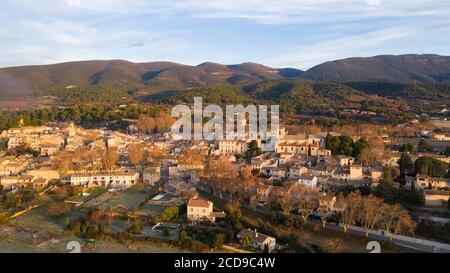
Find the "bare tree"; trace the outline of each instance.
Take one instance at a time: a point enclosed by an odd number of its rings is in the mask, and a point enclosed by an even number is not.
[[[338,253],[342,251],[342,245],[343,243],[341,239],[337,238],[335,239],[331,239],[327,240],[327,241],[324,246],[324,250],[328,253]]]
[[[322,223],[322,227],[325,228],[326,226],[326,224],[328,220],[328,216],[329,216],[328,214],[329,212],[327,207],[321,207],[319,208],[320,218]]]
[[[225,192],[229,193],[231,198],[238,190],[238,172],[230,161],[223,157],[218,158],[209,158],[207,161],[206,167],[203,172],[202,176],[206,182],[210,185],[214,192],[221,194],[221,193]]]
[[[206,157],[206,155],[204,151],[202,150],[194,149],[190,149],[186,151],[179,157],[179,162],[187,165],[194,166],[192,165],[202,164],[204,161]]]
[[[155,145],[149,145],[151,146],[147,146],[147,152],[146,161],[149,163],[157,164],[165,157],[166,153],[166,151]]]
[[[413,234],[416,227],[416,223],[412,219],[409,214],[402,206],[398,204],[392,205],[384,204],[384,212],[382,220],[382,227],[387,233],[391,240],[392,238],[392,234],[407,234],[405,235]]]
[[[143,162],[145,158],[145,146],[142,144],[129,144],[127,148],[128,148],[128,157],[130,161],[131,164],[137,167],[141,165]]]
[[[373,195],[369,195],[368,197],[362,199],[361,209],[359,215],[359,219],[363,228],[364,228],[366,233],[366,238],[369,234],[369,231],[379,224],[383,217],[383,211],[385,207],[383,205],[383,200]]]
[[[110,171],[115,169],[117,164],[118,156],[117,149],[115,148],[108,148],[105,153],[103,160],[104,166],[106,170]]]
[[[175,119],[169,114],[165,112],[161,112],[158,116],[158,117],[155,121],[155,125],[158,131],[161,132],[167,131],[172,125],[175,121]]]
[[[154,118],[147,115],[140,115],[136,123],[136,126],[139,131],[145,133],[150,132],[154,130],[156,126],[156,122]]]
[[[293,204],[291,196],[288,194],[282,198],[278,198],[278,204],[280,207],[283,213],[283,214],[288,215],[290,214],[293,208]]]
[[[68,171],[70,170],[72,166],[72,162],[70,153],[64,150],[62,150],[52,159],[55,164],[57,165],[58,169],[62,174],[67,175]]]
[[[355,222],[358,218],[358,215],[361,209],[361,205],[362,199],[361,195],[359,191],[357,191],[349,194],[346,199],[346,206],[343,212],[342,211],[341,220],[343,225],[344,231],[345,232],[347,232],[348,228],[355,223]]]
[[[251,166],[246,166],[240,170],[240,176],[241,180],[240,187],[239,187],[242,194],[243,195],[248,196],[255,192],[256,191],[256,187],[261,181],[261,179],[253,175],[252,168]]]
[[[308,223],[309,216],[311,216],[317,208],[318,204],[318,200],[316,199],[305,198],[296,203],[296,207],[301,219],[302,219],[302,224],[305,225]]]
[[[296,198],[295,207],[302,220],[302,224],[305,225],[308,223],[309,216],[315,212],[319,207],[319,193],[311,190],[307,190],[306,187],[297,187],[297,189],[290,194]]]

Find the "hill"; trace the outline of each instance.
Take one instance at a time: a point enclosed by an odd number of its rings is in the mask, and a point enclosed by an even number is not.
[[[66,87],[75,88],[83,88],[101,85],[106,86],[120,85],[126,93],[134,92],[130,87],[142,90],[144,86],[147,94],[162,91],[177,91],[211,85],[248,85],[277,80],[289,80],[294,79],[320,81],[339,82],[356,89],[360,88],[364,91],[368,90],[373,93],[381,92],[372,88],[378,88],[381,82],[383,95],[387,95],[391,92],[397,93],[406,93],[405,88],[399,88],[399,84],[417,83],[421,84],[442,83],[450,83],[450,57],[435,55],[403,55],[397,56],[386,55],[367,58],[352,58],[323,63],[306,71],[290,68],[283,68],[277,69],[254,63],[247,63],[232,65],[224,65],[216,63],[206,62],[196,66],[185,65],[171,62],[159,62],[137,63],[121,60],[71,62],[49,65],[13,67],[0,69],[0,99],[7,100],[15,98],[29,96],[38,90],[54,89],[52,93],[62,92],[67,93]],[[414,88],[408,88],[408,94],[414,92]],[[374,81],[378,84],[367,84]],[[272,94],[276,96],[276,91]]]
[[[450,81],[450,57],[435,55],[402,55],[398,56],[388,55],[384,55],[367,58],[352,58],[324,63],[313,67],[300,76],[305,79],[315,80],[344,82],[349,81],[378,81],[407,82],[436,83]]]
[[[180,87],[221,84],[244,84],[284,78],[278,70],[254,63],[247,63],[235,65],[224,65],[213,63],[204,63],[197,66],[192,66],[168,62],[135,63],[121,60],[111,60],[109,61],[91,61],[73,62],[50,65],[13,67],[0,69],[0,96],[8,97],[20,91],[21,95],[30,94],[34,90],[80,86],[104,85],[128,83],[152,85],[161,84]]]

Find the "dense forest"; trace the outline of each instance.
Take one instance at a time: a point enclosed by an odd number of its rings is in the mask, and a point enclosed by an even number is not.
[[[325,117],[359,119],[365,121],[400,123],[411,119],[422,110],[418,104],[410,105],[406,99],[377,96],[339,83],[289,80],[277,80],[247,85],[233,85],[207,86],[179,91],[165,92],[160,92],[140,97],[142,101],[172,105],[180,103],[192,103],[195,96],[203,97],[205,103],[213,103],[221,105],[232,104],[279,104],[282,114],[320,116]],[[353,110],[361,112],[358,117],[345,117],[351,114]],[[442,100],[435,102],[442,104]]]
[[[0,131],[18,126],[22,118],[25,126],[39,126],[47,124],[49,122],[67,122],[72,121],[79,124],[84,124],[85,126],[90,123],[94,124],[111,121],[116,121],[124,119],[137,119],[142,114],[148,115],[154,117],[160,112],[162,111],[162,107],[157,105],[151,105],[133,104],[122,107],[112,105],[108,106],[100,105],[81,105],[65,107],[53,107],[42,109],[35,109],[10,113],[1,113],[0,122]]]

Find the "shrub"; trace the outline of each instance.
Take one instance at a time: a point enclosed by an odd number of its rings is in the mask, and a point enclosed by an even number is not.
[[[70,212],[71,210],[71,205],[64,202],[51,202],[53,203],[49,203],[47,207],[47,212],[49,216],[61,216],[66,214]]]
[[[165,209],[159,216],[155,217],[155,222],[168,221],[178,217],[179,215],[180,210],[179,207],[169,207]]]
[[[194,252],[204,252],[209,251],[209,246],[201,242],[196,240],[192,240],[191,242],[190,240],[190,245],[189,249],[193,251]]]

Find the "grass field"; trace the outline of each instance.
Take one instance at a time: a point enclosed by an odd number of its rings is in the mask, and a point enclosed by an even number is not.
[[[129,209],[134,208],[138,206],[144,201],[154,196],[155,194],[155,190],[145,185],[137,185],[120,192],[106,192],[91,200],[85,203],[82,207],[93,208],[106,209],[110,209],[119,206],[123,206]]]

